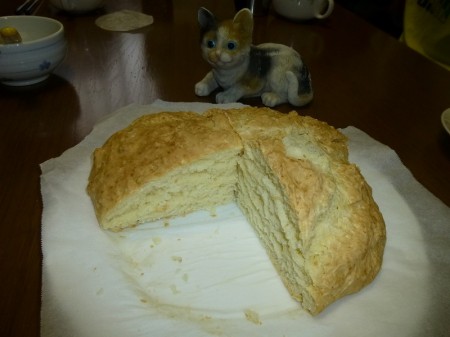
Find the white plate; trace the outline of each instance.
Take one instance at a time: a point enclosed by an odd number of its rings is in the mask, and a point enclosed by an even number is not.
[[[382,271],[373,283],[358,293],[339,300],[317,317],[310,317],[286,292],[252,230],[235,205],[219,207],[216,218],[203,211],[171,221],[169,227],[160,222],[141,226],[118,234],[100,230],[85,188],[90,168],[90,155],[93,149],[117,129],[126,126],[135,116],[149,110],[137,107],[124,110],[94,129],[93,133],[77,146],[57,158],[43,164],[42,189],[44,205],[42,238],[43,246],[42,336],[114,337],[156,336],[163,337],[251,336],[290,337],[307,336],[412,336],[425,328],[426,313],[430,312],[430,267],[420,224],[414,210],[394,185],[408,175],[406,169],[398,170],[401,163],[395,153],[354,128],[343,130],[350,140],[350,159],[357,163],[373,189],[374,195],[386,220],[388,237]],[[184,102],[174,108],[193,109]],[[398,176],[392,176],[392,168]]]
[[[441,121],[443,126],[450,135],[450,108],[449,108],[445,110],[444,111],[441,115]]]

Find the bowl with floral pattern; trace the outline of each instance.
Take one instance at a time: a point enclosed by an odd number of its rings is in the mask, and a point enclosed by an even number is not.
[[[13,86],[21,86],[30,85],[44,81],[63,60],[67,52],[67,43],[64,34],[64,28],[61,22],[48,17],[34,16],[5,16],[0,18],[0,82],[6,85]]]

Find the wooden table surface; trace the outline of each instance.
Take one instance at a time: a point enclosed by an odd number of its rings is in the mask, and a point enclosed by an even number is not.
[[[42,3],[36,14],[55,18],[64,24],[69,47],[67,58],[47,81],[36,86],[13,88],[0,85],[0,158],[0,219],[1,223],[0,252],[1,287],[0,292],[0,336],[39,336],[39,324],[42,256],[40,236],[42,204],[40,193],[40,163],[57,156],[83,139],[103,116],[131,103],[149,104],[157,98],[169,101],[213,101],[213,97],[199,98],[194,95],[194,84],[210,70],[200,55],[196,11],[203,4],[223,19],[234,16],[233,1],[155,0],[150,1],[118,0],[108,2],[104,9],[88,14],[75,16],[59,12]],[[255,18],[254,43],[275,42],[292,46],[301,53],[312,74],[315,98],[311,105],[298,109],[300,114],[310,115],[338,127],[354,126],[394,149],[419,182],[450,206],[450,136],[446,134],[440,122],[441,112],[450,106],[450,73],[419,55],[383,32],[376,29],[338,5],[330,19],[319,22],[297,23],[285,20],[273,14]],[[97,27],[94,22],[98,15],[120,9],[131,9],[154,15],[153,26],[130,33],[107,32]],[[11,15],[21,0],[0,2],[0,15]],[[276,108],[285,113],[292,109],[288,104]],[[259,99],[247,99],[244,103],[260,105]]]

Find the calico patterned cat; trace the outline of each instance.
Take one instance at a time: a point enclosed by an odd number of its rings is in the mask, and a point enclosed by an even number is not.
[[[198,10],[198,19],[201,30],[201,46],[203,58],[212,66],[212,70],[199,82],[195,86],[195,93],[199,96],[206,96],[218,88],[225,89],[216,95],[216,103],[223,103],[235,102],[242,98],[260,96],[264,105],[271,107],[287,102],[295,106],[302,106],[307,104],[312,100],[313,96],[310,73],[297,52],[293,49],[285,45],[270,43],[261,44],[256,46],[252,45],[253,21],[252,13],[247,9],[240,10],[232,20],[218,22],[213,13],[203,7]]]

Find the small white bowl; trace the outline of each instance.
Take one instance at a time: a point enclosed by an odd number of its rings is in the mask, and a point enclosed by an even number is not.
[[[22,38],[22,43],[4,44],[0,44],[0,82],[6,85],[15,86],[21,86],[34,84],[47,79],[50,74],[63,60],[67,52],[67,44],[64,35],[64,26],[58,21],[50,18],[37,16],[7,16],[5,17],[0,17],[0,28],[7,27],[13,27],[18,31]]]

